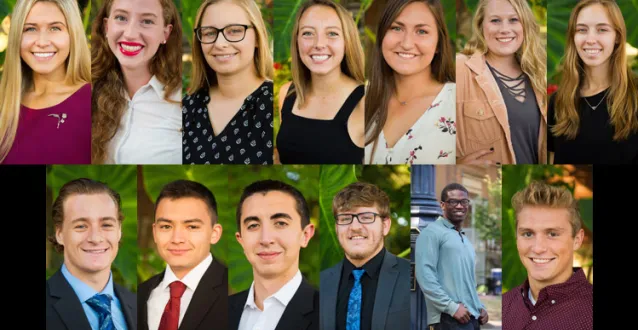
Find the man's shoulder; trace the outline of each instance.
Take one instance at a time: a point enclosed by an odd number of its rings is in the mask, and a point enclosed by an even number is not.
[[[164,273],[164,271],[161,272],[151,277],[145,281],[140,284],[139,283],[138,290],[140,292],[149,291],[155,288],[161,281],[163,277]]]
[[[338,270],[341,265],[343,261],[344,260],[341,260],[334,265],[328,268],[327,268],[320,272],[320,278],[323,278],[328,275]]]
[[[521,295],[521,291],[523,287],[524,283],[511,289],[502,295],[502,307],[505,308],[513,302]]]
[[[116,293],[121,301],[131,302],[131,301],[135,302],[137,299],[136,294],[124,286],[117,283],[113,283],[114,288]]]
[[[228,301],[230,306],[244,305],[247,299],[249,293],[249,289],[246,290],[242,291],[241,291],[237,293],[233,294],[228,297]]]

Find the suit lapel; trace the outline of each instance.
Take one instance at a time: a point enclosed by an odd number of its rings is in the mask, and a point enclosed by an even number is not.
[[[336,328],[336,312],[337,298],[341,272],[343,267],[343,259],[338,264],[327,270],[321,281],[320,307],[321,323],[321,328],[325,330]]]
[[[51,296],[59,299],[53,306],[56,311],[59,315],[68,330],[83,330],[90,329],[90,324],[80,301],[70,285],[66,280],[59,269],[56,273],[49,278],[48,283]]]
[[[398,267],[397,257],[386,251],[386,253],[380,270],[375,299],[372,317],[372,330],[381,330],[385,329],[385,325],[394,289],[399,274]]]
[[[312,320],[306,316],[314,311],[314,294],[315,290],[303,279],[297,291],[289,302],[280,319],[275,330],[282,330],[293,329],[304,330],[308,328],[312,322]]]
[[[217,300],[222,298],[227,299],[227,289],[224,285],[224,277],[226,273],[224,268],[215,258],[204,274],[195,291],[180,325],[179,330],[194,330],[203,320],[205,316]]]
[[[148,315],[147,304],[152,290],[156,288],[160,283],[164,276],[164,270],[160,274],[156,275],[149,279],[147,285],[139,286],[137,296],[138,296],[137,303],[137,307],[138,313],[137,317],[138,325],[138,330],[148,330]]]
[[[244,291],[240,292],[235,295],[229,297],[229,325],[232,330],[238,329],[241,318],[243,311],[249,293],[249,289]]]
[[[115,293],[120,301],[122,307],[123,313],[125,317],[128,329],[137,329],[137,317],[136,308],[137,300],[134,294],[128,291],[124,288],[119,285],[114,283],[114,289]]]

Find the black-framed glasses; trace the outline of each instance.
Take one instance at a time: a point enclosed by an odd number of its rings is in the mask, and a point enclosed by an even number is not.
[[[247,29],[254,27],[252,25],[232,24],[219,29],[209,26],[204,26],[194,29],[194,30],[199,41],[204,44],[210,44],[216,42],[220,33],[223,34],[224,38],[229,42],[238,42],[242,41],[245,37]]]
[[[448,199],[448,200],[444,202],[444,203],[448,204],[453,207],[455,207],[459,204],[460,204],[465,207],[466,206],[470,205],[471,201],[468,199],[457,200],[455,199]]]
[[[338,214],[336,217],[336,223],[339,225],[350,225],[356,217],[360,224],[369,224],[374,222],[379,214],[372,212],[364,212],[362,213],[354,214],[350,213]]]

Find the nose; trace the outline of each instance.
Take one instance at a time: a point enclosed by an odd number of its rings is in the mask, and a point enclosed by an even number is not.
[[[182,228],[177,226],[173,228],[171,237],[171,241],[174,243],[181,243],[185,241],[185,230]]]
[[[218,33],[217,39],[214,44],[216,45],[214,46],[227,46],[229,43],[224,33],[220,30]]]
[[[99,243],[103,241],[104,239],[102,231],[100,227],[98,226],[91,226],[89,230],[89,235],[88,240],[93,243]]]
[[[134,23],[130,22],[126,25],[125,31],[124,29],[123,37],[128,39],[132,39],[136,37],[137,37],[138,33],[139,33]]]
[[[274,241],[274,233],[272,229],[268,226],[267,227],[266,225],[261,227],[260,235],[259,240],[260,238],[259,243],[266,246],[272,244]]]
[[[39,34],[39,37],[36,41],[36,45],[41,47],[45,47],[49,45],[51,43],[47,30],[43,31]]]
[[[350,226],[350,229],[358,229],[362,227],[362,224],[360,222],[358,217],[353,217],[352,223],[348,226]]]
[[[314,40],[314,48],[319,49],[321,49],[325,47],[326,41],[326,37],[321,34],[317,34],[315,39]]]
[[[545,237],[542,236],[544,235],[536,235],[532,246],[532,252],[537,255],[541,255],[547,250],[547,246]]]
[[[407,32],[403,34],[403,37],[401,41],[401,45],[404,49],[408,49],[412,48],[413,44],[412,37],[411,33],[407,33]]]

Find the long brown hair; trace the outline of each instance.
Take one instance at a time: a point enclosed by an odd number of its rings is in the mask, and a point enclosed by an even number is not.
[[[621,12],[615,1],[605,0],[583,0],[577,4],[571,14],[568,26],[566,48],[562,63],[563,72],[555,100],[555,114],[556,124],[551,127],[552,133],[557,136],[565,136],[569,139],[573,139],[578,135],[580,120],[578,111],[580,100],[579,91],[585,80],[584,64],[578,55],[574,39],[578,14],[583,8],[595,4],[600,4],[606,9],[615,29],[618,42],[609,60],[611,86],[608,91],[607,106],[611,123],[615,131],[613,141],[626,140],[630,134],[638,132],[638,88],[636,78],[628,65],[626,55],[626,37],[627,33],[625,23]]]
[[[92,163],[103,163],[106,157],[108,143],[115,135],[119,127],[120,121],[126,109],[125,86],[124,77],[119,63],[109,47],[105,34],[104,19],[108,17],[114,0],[106,0],[103,6],[99,11],[93,23],[91,45],[93,94],[92,101]],[[172,30],[165,44],[161,45],[149,65],[151,74],[155,75],[160,82],[165,85],[164,94],[164,100],[173,103],[179,100],[171,100],[170,96],[181,86],[182,67],[181,63],[182,37],[182,29],[178,11],[172,0],[158,0],[162,7],[165,26],[172,23]]]
[[[444,17],[443,9],[440,0],[390,0],[387,4],[384,12],[378,25],[377,36],[371,63],[369,76],[370,84],[365,97],[365,117],[366,145],[374,142],[370,158],[371,163],[377,146],[378,138],[386,122],[388,113],[388,105],[391,97],[396,91],[396,85],[392,69],[384,59],[382,51],[382,42],[392,23],[407,5],[414,2],[421,2],[427,5],[435,18],[437,26],[438,36],[437,51],[431,62],[431,72],[434,79],[440,83],[455,82],[455,69],[453,61],[453,52]]]

